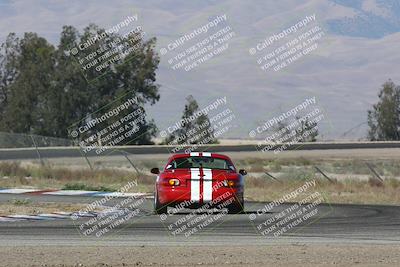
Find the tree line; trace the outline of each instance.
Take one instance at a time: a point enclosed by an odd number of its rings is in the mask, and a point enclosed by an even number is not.
[[[156,38],[146,40],[135,38],[137,49],[131,51],[131,55],[108,67],[108,73],[101,78],[89,83],[82,74],[81,66],[72,60],[70,53],[71,48],[85,42],[94,35],[105,31],[92,23],[80,33],[73,26],[63,26],[58,46],[51,45],[45,38],[39,36],[35,33],[26,33],[20,38],[13,33],[9,34],[5,42],[1,45],[0,62],[0,131],[15,133],[25,133],[63,138],[70,138],[68,128],[72,125],[86,118],[110,102],[116,100],[122,103],[129,97],[136,97],[140,105],[149,104],[155,104],[160,98],[159,87],[156,83],[156,71],[158,67],[159,57],[154,51]],[[151,143],[151,138],[156,134],[156,127],[153,121],[145,120],[141,126],[139,136],[133,143],[140,144]],[[113,42],[120,37],[114,34],[98,42]],[[96,47],[89,47],[87,52],[90,53],[90,48],[95,51]]]
[[[132,109],[141,109],[139,113],[146,115],[144,108],[145,104],[153,105],[160,100],[159,86],[156,82],[156,73],[160,60],[158,55],[155,51],[156,38],[144,39],[140,32],[134,31],[123,37],[115,33],[109,33],[105,34],[105,30],[94,24],[90,24],[81,33],[72,26],[64,26],[61,31],[59,43],[56,47],[51,44],[44,38],[35,33],[26,33],[20,38],[14,33],[10,33],[0,47],[0,132],[36,135],[71,139],[70,131],[72,124],[74,129],[83,126],[93,119],[95,113],[111,103],[115,106],[124,102],[129,98],[135,98],[138,105],[132,105]],[[93,36],[102,36],[93,45],[85,47],[85,54],[90,55],[99,49],[103,51],[112,44],[118,44],[124,39],[128,39],[130,46],[136,49],[129,49],[129,54],[107,66],[106,75],[88,82],[87,77],[82,72],[82,66],[71,55],[72,48],[76,48],[80,44],[93,43]],[[140,122],[139,130],[128,144],[152,144],[157,132],[157,128],[153,120],[146,119]],[[198,123],[208,122],[208,118],[205,114],[165,138],[164,142],[169,142]],[[190,116],[199,110],[199,106],[196,100],[190,95],[184,109],[182,117]],[[91,128],[87,135],[100,130],[105,126],[100,124]],[[94,68],[87,72],[94,77],[98,74]],[[111,124],[118,118],[109,118],[106,123]],[[207,134],[212,136],[213,130],[208,128]],[[216,142],[213,138],[209,138],[208,144]],[[192,144],[202,140],[190,140]],[[179,143],[184,143],[189,140],[180,140]],[[122,116],[131,111],[126,110]]]
[[[368,110],[368,127],[369,125],[368,139],[372,141],[400,141],[400,86],[396,84],[390,79],[384,83],[378,94],[378,102],[374,104],[371,110]]]
[[[125,102],[127,97],[136,97],[139,102],[137,107],[145,114],[143,106],[147,104],[153,105],[160,100],[159,86],[156,82],[156,73],[160,60],[155,50],[156,38],[144,39],[136,35],[130,37],[134,42],[136,49],[132,50],[129,55],[107,67],[107,74],[89,83],[82,74],[81,66],[71,59],[71,48],[86,42],[95,34],[105,33],[103,29],[94,24],[90,24],[81,33],[72,26],[64,26],[61,31],[59,43],[56,47],[51,44],[44,38],[35,33],[26,33],[20,38],[14,33],[10,33],[0,47],[0,131],[12,133],[24,133],[70,139],[68,128],[77,123],[84,124],[83,118],[89,118],[92,114],[112,101]],[[368,140],[400,140],[400,87],[390,80],[385,82],[378,95],[379,100],[368,112],[368,123],[369,127]],[[129,144],[151,144],[158,131],[154,121],[146,118],[142,123],[136,137]],[[197,101],[190,97],[184,108],[182,118],[188,117],[199,109]],[[89,48],[94,51],[100,46],[115,42],[121,37],[116,34],[108,34],[106,38],[99,40],[97,45]],[[165,138],[164,143],[168,142],[190,130],[194,126],[188,123],[176,132]],[[207,116],[203,116],[193,123],[203,123],[208,121]],[[302,127],[302,131],[315,126],[306,123]],[[316,141],[317,133],[305,141]],[[219,141],[209,138],[211,144]],[[212,129],[208,132],[212,135]]]

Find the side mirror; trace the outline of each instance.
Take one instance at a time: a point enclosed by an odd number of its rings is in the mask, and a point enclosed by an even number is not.
[[[152,168],[151,171],[151,173],[155,174],[159,174],[160,172],[159,168]]]
[[[243,175],[243,176],[247,175],[247,171],[243,169],[241,169],[240,171],[239,169],[239,174]]]

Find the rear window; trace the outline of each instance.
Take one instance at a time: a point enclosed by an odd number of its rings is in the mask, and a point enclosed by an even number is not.
[[[187,157],[185,158],[178,158],[170,162],[166,167],[166,169],[178,169],[197,168],[201,168],[199,167],[210,169],[234,170],[235,170],[234,166],[233,165],[230,161],[224,159],[209,157]]]

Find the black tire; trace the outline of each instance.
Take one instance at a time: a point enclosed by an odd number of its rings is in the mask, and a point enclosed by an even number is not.
[[[155,214],[166,214],[167,212],[168,205],[161,205],[159,202],[158,197],[156,192],[154,195],[154,206]]]
[[[234,203],[228,206],[228,214],[243,214],[244,212],[244,203]]]

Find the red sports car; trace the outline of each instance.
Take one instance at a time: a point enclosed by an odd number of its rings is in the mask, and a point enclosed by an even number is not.
[[[244,209],[243,193],[244,195],[244,181],[243,177],[247,174],[245,170],[241,170],[237,171],[230,158],[224,155],[205,152],[193,152],[189,154],[176,154],[170,157],[165,167],[161,172],[158,168],[153,168],[151,172],[158,175],[156,180],[154,200],[155,212],[158,214],[167,213],[168,206],[178,208],[219,208],[228,209],[228,213],[242,213]]]

